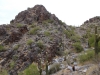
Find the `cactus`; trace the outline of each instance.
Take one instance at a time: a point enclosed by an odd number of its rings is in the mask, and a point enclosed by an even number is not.
[[[48,70],[48,62],[47,51],[46,53],[46,75],[49,75]]]
[[[97,32],[97,26],[95,26],[95,55],[98,55],[99,51],[98,47],[98,43],[100,39],[100,37]]]
[[[38,67],[40,75],[42,75],[42,68],[41,64],[42,66],[41,61],[41,57],[40,59],[40,63],[38,63]]]
[[[48,70],[48,60],[46,63],[46,75],[49,75]]]

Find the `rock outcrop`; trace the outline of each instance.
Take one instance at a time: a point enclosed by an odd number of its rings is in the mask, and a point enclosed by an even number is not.
[[[15,30],[11,31],[11,34],[9,34],[8,38],[3,42],[7,44],[10,43],[17,42],[21,39],[22,35],[26,33],[28,31],[27,26],[23,26],[21,27],[17,30]]]
[[[100,22],[100,16],[96,16],[96,17],[91,18],[88,20],[84,22],[84,24],[91,23],[96,23]]]
[[[11,23],[16,23],[29,24],[29,25],[35,22],[39,22],[39,23],[44,21],[45,20],[49,20],[49,19],[54,21],[59,22],[59,19],[53,14],[49,13],[43,5],[36,5],[32,8],[28,8],[27,10],[21,12],[16,16],[14,20],[11,21]]]

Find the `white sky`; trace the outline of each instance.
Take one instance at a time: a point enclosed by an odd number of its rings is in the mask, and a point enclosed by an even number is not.
[[[94,17],[95,16],[100,16],[100,0],[0,0],[0,24],[9,24],[10,21],[15,18],[16,15],[20,12],[27,9],[29,7],[33,7],[37,4],[41,4],[45,6],[47,10],[53,14],[55,14],[58,18],[64,22],[69,25],[73,25],[78,26],[82,24],[82,23],[90,18]]]

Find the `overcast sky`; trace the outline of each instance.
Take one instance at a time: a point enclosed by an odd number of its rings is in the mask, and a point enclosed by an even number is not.
[[[25,10],[29,7],[33,7],[37,4],[41,4],[45,6],[47,10],[53,14],[55,14],[58,18],[64,22],[69,25],[74,25],[78,26],[82,24],[82,23],[90,18],[94,17],[95,16],[100,16],[100,0],[0,0],[0,24],[9,24],[10,21],[15,18],[16,15],[21,11]]]

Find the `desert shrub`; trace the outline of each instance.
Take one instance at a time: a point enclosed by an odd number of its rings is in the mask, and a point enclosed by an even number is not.
[[[64,30],[64,35],[65,33],[66,37],[70,37],[71,35],[69,31],[68,30]]]
[[[34,42],[32,41],[34,40],[30,39],[28,40],[27,41],[27,45],[30,45]]]
[[[45,31],[44,34],[46,36],[50,36],[50,32],[49,31]]]
[[[18,45],[15,45],[13,49],[16,50],[18,49],[20,45],[16,44]]]
[[[85,32],[87,33],[82,36],[82,37],[88,39],[86,38],[90,38],[93,34],[90,34],[90,32]]]
[[[76,35],[75,36],[71,36],[71,40],[75,42],[80,42],[80,37]]]
[[[98,43],[98,49],[100,53],[100,40]]]
[[[63,31],[67,38],[68,37],[69,38],[75,34],[73,30],[65,30]]]
[[[9,66],[10,66],[11,69],[14,67],[15,63],[14,61],[11,61]]]
[[[49,25],[47,21],[43,21],[43,25],[48,26]]]
[[[92,36],[88,38],[89,47],[94,47],[95,40],[95,36],[93,34]]]
[[[82,48],[81,43],[77,42],[73,44],[74,48],[75,48],[76,52],[80,52],[83,51],[83,46]]]
[[[37,43],[38,47],[43,48],[44,47],[42,39],[41,41],[40,39]]]
[[[19,58],[17,57],[19,56],[15,55],[11,58],[15,61]]]
[[[17,26],[18,28],[22,27],[22,24],[18,23]]]
[[[69,28],[70,26],[71,30],[75,30],[75,26],[70,25]]]
[[[60,19],[59,22],[62,26],[63,25],[67,23],[61,21]]]
[[[6,50],[4,49],[6,48],[2,45],[0,45],[0,51]]]
[[[8,75],[8,74],[7,70],[2,69],[0,72],[0,75]]]
[[[36,64],[32,63],[31,65],[22,72],[21,72],[17,75],[40,75],[38,70]]]
[[[54,38],[52,37],[50,37],[50,41],[53,41]]]
[[[46,20],[45,19],[42,23],[44,24],[42,25],[50,25],[47,23],[53,23],[54,21],[50,19]]]
[[[56,55],[60,56],[64,55],[64,52],[60,50],[58,51],[57,49],[55,53],[56,53]]]
[[[54,21],[50,19],[46,20],[45,21],[49,23],[53,23]]]
[[[82,30],[87,30],[83,27],[79,28]]]
[[[54,64],[50,66],[49,73],[50,74],[52,74],[60,70],[60,64],[58,63],[54,63]]]
[[[32,28],[29,32],[29,34],[34,35],[36,34],[39,29],[39,27],[36,27]]]
[[[95,55],[94,50],[90,50],[84,53],[79,56],[79,60],[81,63],[87,61],[88,61],[94,58],[94,53]]]
[[[31,26],[32,28],[36,26],[35,25],[34,22]]]

